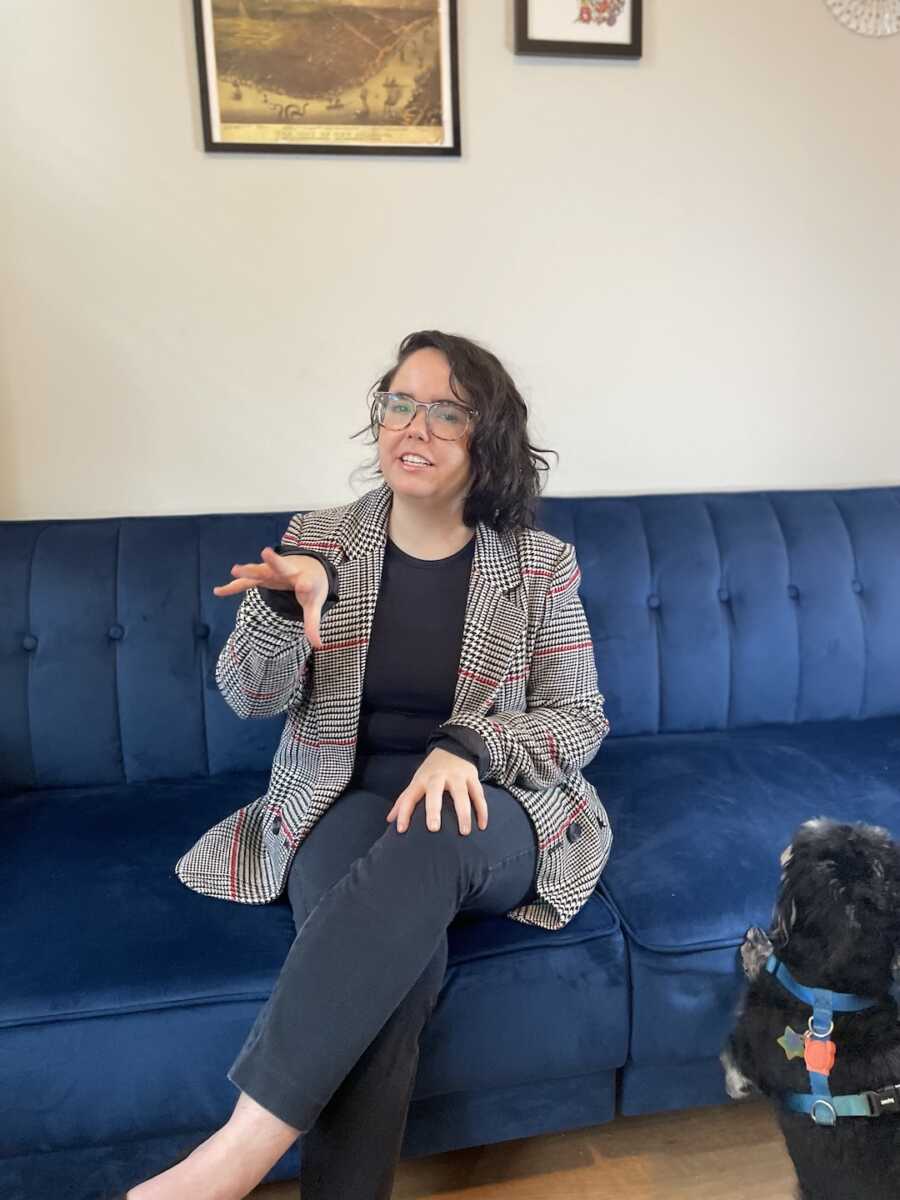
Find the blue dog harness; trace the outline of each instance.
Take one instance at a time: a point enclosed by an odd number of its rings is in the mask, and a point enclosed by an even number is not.
[[[873,1117],[900,1111],[900,1083],[875,1091],[868,1091],[850,1095],[833,1096],[827,1080],[837,1047],[829,1039],[834,1027],[833,1012],[856,1012],[878,1005],[877,999],[823,989],[808,988],[798,983],[774,953],[766,962],[766,970],[773,975],[783,987],[814,1010],[808,1022],[808,1031],[799,1036],[788,1026],[783,1037],[778,1039],[788,1059],[804,1056],[811,1089],[809,1093],[787,1092],[784,1099],[786,1110],[809,1114],[816,1124],[834,1126],[838,1116],[854,1116]]]

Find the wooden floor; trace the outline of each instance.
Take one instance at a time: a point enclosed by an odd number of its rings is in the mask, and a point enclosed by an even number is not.
[[[579,1131],[520,1140],[400,1162],[392,1200],[423,1200],[435,1196],[447,1200],[671,1200],[794,1200],[794,1173],[768,1106],[763,1100],[638,1118],[625,1118]],[[294,1182],[258,1187],[252,1200],[298,1200],[299,1184]]]

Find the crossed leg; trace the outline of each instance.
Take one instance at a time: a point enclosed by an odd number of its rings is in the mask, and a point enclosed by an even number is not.
[[[421,1033],[437,1001],[446,971],[448,926],[459,912],[504,913],[532,895],[537,843],[528,816],[511,794],[486,784],[489,828],[461,836],[452,802],[445,794],[440,830],[427,830],[424,805],[419,804],[404,835],[384,821],[394,796],[353,789],[340,796],[297,850],[288,885],[298,932],[275,987],[227,1076],[243,1092],[228,1123],[186,1160],[128,1193],[128,1200],[169,1200],[186,1193],[199,1200],[242,1200],[301,1135],[303,1200],[340,1194],[343,1200],[380,1200],[389,1196],[416,1074]]]

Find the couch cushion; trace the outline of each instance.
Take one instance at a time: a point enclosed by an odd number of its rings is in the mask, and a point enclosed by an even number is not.
[[[737,945],[749,924],[768,923],[780,877],[779,854],[800,822],[819,816],[879,823],[900,837],[900,718],[762,727],[711,733],[627,738],[607,741],[587,771],[609,813],[615,841],[602,881],[632,938],[642,946],[664,950]]]
[[[267,776],[253,774],[179,782],[33,791],[0,802],[1,885],[6,906],[5,970],[0,997],[0,1056],[12,1070],[16,1105],[0,1103],[0,1156],[63,1143],[147,1134],[147,1120],[161,1122],[155,1132],[207,1128],[224,1119],[236,1095],[225,1074],[275,981],[296,932],[287,896],[262,906],[223,902],[190,891],[174,876],[173,863],[202,831],[264,791]],[[628,983],[623,940],[615,915],[598,894],[565,929],[554,934],[501,917],[462,918],[450,928],[448,972],[443,993],[426,1031],[415,1095],[419,1098],[469,1089],[508,1087],[614,1069],[627,1054]],[[141,1079],[141,1103],[135,1103],[135,1075]]]

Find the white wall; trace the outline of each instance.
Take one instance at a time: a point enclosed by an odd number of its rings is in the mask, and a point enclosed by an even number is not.
[[[348,476],[365,452],[347,436],[365,420],[365,392],[408,330],[434,326],[479,337],[505,360],[530,403],[536,440],[561,452],[547,490],[556,495],[900,482],[900,175],[896,123],[900,105],[900,39],[865,39],[842,29],[820,0],[645,0],[645,56],[640,63],[515,57],[508,0],[460,0],[462,159],[207,154],[203,150],[190,0],[2,0],[0,7],[0,517],[17,518],[293,509],[352,500]]]

